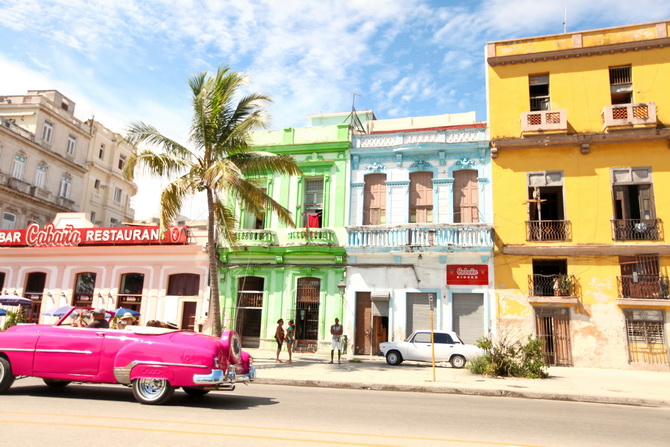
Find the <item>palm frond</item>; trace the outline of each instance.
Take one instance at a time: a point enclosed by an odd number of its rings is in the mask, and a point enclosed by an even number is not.
[[[156,153],[149,149],[146,149],[131,155],[124,166],[122,173],[128,180],[133,180],[137,171],[143,172],[166,178],[172,178],[177,175],[180,175],[190,170],[192,166],[191,162],[167,153]]]
[[[155,127],[141,122],[132,122],[128,128],[125,139],[129,144],[137,145],[142,143],[157,148],[175,157],[183,158],[185,160],[193,160],[194,154],[184,146],[160,133]]]
[[[235,231],[237,227],[237,221],[233,210],[232,210],[219,200],[215,200],[214,205],[215,220],[217,228],[218,242],[221,242],[234,248],[237,244],[237,239]]]
[[[276,173],[284,175],[301,175],[302,172],[295,162],[292,156],[284,154],[277,154],[261,151],[253,151],[249,152],[236,154],[230,157],[232,161],[236,164],[245,176],[262,176],[271,173]]]
[[[194,185],[193,178],[189,176],[183,176],[168,184],[161,193],[160,204],[160,226],[161,232],[165,231],[170,224],[176,221],[183,203],[186,198],[193,195],[198,190],[197,185]]]

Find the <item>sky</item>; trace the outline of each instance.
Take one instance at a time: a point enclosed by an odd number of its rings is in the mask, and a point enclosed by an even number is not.
[[[477,120],[486,121],[485,63],[484,50],[486,42],[561,33],[587,30],[670,19],[669,0],[470,0],[460,1],[440,0],[180,0],[0,0],[0,95],[22,94],[35,89],[56,89],[76,103],[75,116],[84,121],[92,116],[109,128],[123,134],[131,121],[150,123],[167,136],[186,144],[191,115],[188,79],[197,72],[214,72],[222,65],[247,74],[250,90],[272,97],[270,129],[307,126],[307,115],[350,111],[354,97],[356,110],[373,110],[379,119],[476,111]],[[139,193],[132,199],[138,220],[157,214],[159,182],[138,179]],[[191,203],[182,212],[194,220],[205,218],[203,204]]]

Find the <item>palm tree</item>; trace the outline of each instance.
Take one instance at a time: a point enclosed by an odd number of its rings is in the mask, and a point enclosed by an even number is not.
[[[205,192],[207,203],[210,292],[209,316],[212,320],[213,334],[220,338],[222,331],[218,276],[218,241],[235,247],[236,241],[234,230],[237,226],[234,210],[237,204],[250,213],[260,214],[266,210],[274,211],[281,222],[294,226],[290,212],[269,197],[254,179],[273,173],[296,175],[302,173],[290,156],[252,150],[248,143],[250,131],[265,127],[264,105],[271,101],[264,95],[253,93],[243,96],[236,102],[241,87],[245,85],[245,76],[226,67],[221,67],[214,76],[207,73],[196,74],[188,81],[192,94],[193,115],[189,133],[190,149],[163,135],[154,127],[141,122],[131,123],[126,140],[135,145],[142,144],[149,146],[139,150],[130,157],[123,170],[125,177],[132,180],[137,167],[150,175],[164,178],[170,181],[160,194],[160,224],[162,232],[175,220],[185,200],[200,192]]]

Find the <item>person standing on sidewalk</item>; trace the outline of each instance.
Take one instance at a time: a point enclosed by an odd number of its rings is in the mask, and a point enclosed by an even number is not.
[[[276,363],[282,363],[279,357],[284,340],[285,334],[283,327],[284,322],[282,318],[277,321],[278,325],[275,334],[275,339],[277,343]]]
[[[295,326],[293,320],[289,320],[287,329],[286,330],[286,335],[287,351],[289,356],[289,360],[285,363],[292,363],[292,352],[294,347],[295,339]]]
[[[341,339],[343,332],[343,327],[339,323],[339,319],[335,317],[335,324],[331,326],[331,330],[330,331],[332,335],[331,352],[331,361],[328,363],[332,364],[334,359],[334,350],[337,349],[338,353],[338,364],[341,363]]]

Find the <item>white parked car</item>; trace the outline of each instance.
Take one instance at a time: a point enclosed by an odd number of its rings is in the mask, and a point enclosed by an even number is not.
[[[430,330],[418,330],[411,334],[404,342],[386,342],[380,343],[380,349],[389,365],[398,365],[404,361],[432,362],[431,334]],[[441,331],[433,331],[435,362],[449,362],[455,368],[463,368],[466,362],[483,355],[483,350],[476,346],[468,344],[464,344],[455,332]]]

